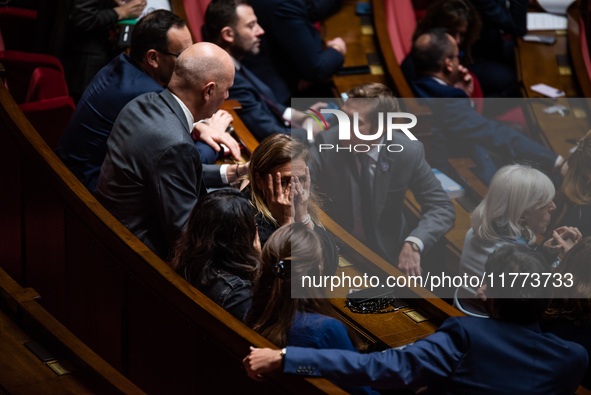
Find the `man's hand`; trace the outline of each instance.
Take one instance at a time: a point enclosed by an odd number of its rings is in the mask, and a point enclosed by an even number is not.
[[[118,15],[118,20],[129,19],[134,19],[139,17],[147,4],[147,0],[132,0],[128,2],[124,2],[123,0],[114,0],[119,5],[113,8]]]
[[[473,78],[469,71],[465,66],[459,65],[459,70],[462,74],[462,78],[454,84],[454,87],[461,89],[465,92],[468,97],[472,96],[474,89],[474,83]]]
[[[296,123],[302,125],[305,121],[312,122],[312,128],[314,136],[322,131],[322,127],[311,117],[304,112],[298,110],[292,109],[292,115],[291,120]],[[315,111],[320,112],[321,109],[326,108],[328,104],[325,102],[318,102],[309,107]]]
[[[326,42],[326,46],[332,48],[336,50],[344,56],[346,55],[347,51],[346,45],[345,41],[341,38],[337,37],[333,39]]]
[[[398,268],[407,275],[421,276],[420,261],[420,253],[412,249],[411,245],[407,241],[403,245],[400,255],[399,254]]]
[[[281,362],[282,358],[279,350],[263,349],[257,348],[250,346],[251,353],[243,360],[243,364],[247,372],[248,376],[257,381],[263,381],[262,374],[281,368]]]
[[[200,140],[202,141],[211,147],[217,152],[219,152],[221,148],[219,144],[224,144],[230,151],[232,155],[236,160],[240,160],[240,147],[237,141],[228,133],[226,133],[226,129],[233,119],[231,115],[226,110],[218,110],[211,118],[207,119],[203,122],[199,122],[195,124],[195,128],[200,132]]]
[[[227,168],[226,175],[227,179],[230,184],[234,182],[239,179],[239,178],[247,175],[248,174],[249,166],[250,162],[247,162],[244,164],[229,165],[228,170]]]

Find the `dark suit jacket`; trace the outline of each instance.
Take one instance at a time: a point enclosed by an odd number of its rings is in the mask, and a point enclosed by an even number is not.
[[[186,118],[179,104],[167,89],[160,93],[147,93],[131,101],[118,116],[107,144],[107,153],[101,171],[96,192],[97,199],[136,236],[163,259],[169,259],[171,250],[184,227],[192,209],[200,194],[206,193],[202,178],[202,163],[198,152],[190,135]],[[211,175],[206,171],[207,178],[219,178],[219,167],[213,166]]]
[[[94,77],[77,106],[55,152],[66,165],[89,190],[94,192],[107,148],[107,141],[117,117],[126,104],[135,98],[145,93],[152,92],[160,92],[164,90],[157,82],[133,64],[128,56],[121,53],[106,66]],[[197,143],[203,163],[214,163],[218,154],[204,143]]]
[[[479,172],[479,178],[487,184],[500,166],[518,160],[528,160],[538,163],[547,173],[552,171],[557,155],[546,147],[511,128],[503,124],[487,118],[480,114],[472,107],[469,99],[463,91],[453,87],[440,84],[428,76],[422,76],[415,80],[412,85],[414,91],[417,96],[423,98],[433,98],[437,100],[428,100],[428,104],[433,112],[432,165],[445,172],[447,168],[447,161],[448,157],[468,156],[477,164]],[[491,157],[491,152],[497,155],[500,163],[496,163]]]
[[[384,352],[365,354],[339,350],[321,350],[287,347],[284,372],[324,377],[335,382],[357,385],[371,385],[375,388],[408,388],[415,390],[423,386],[428,386],[428,393],[462,395],[485,394],[537,394],[541,395],[560,394],[572,394],[580,382],[587,367],[588,357],[584,348],[576,343],[565,341],[552,334],[542,333],[538,324],[520,325],[492,319],[465,317],[447,319],[437,332],[401,350],[389,349]]]
[[[323,49],[321,37],[311,21],[306,4],[303,0],[253,0],[251,3],[260,24],[265,30],[265,35],[262,39],[260,54],[244,61],[248,68],[270,87],[272,87],[279,102],[288,106],[292,93],[297,89],[298,81],[302,79],[315,82],[324,80],[329,77],[342,65],[344,58],[339,52],[332,48]]]
[[[414,236],[422,240],[426,251],[452,227],[455,219],[455,211],[453,205],[425,159],[422,143],[409,140],[403,133],[394,132],[392,141],[385,141],[384,144],[401,144],[404,148],[402,152],[394,153],[381,149],[373,182],[374,188],[373,195],[374,205],[372,209],[374,228],[369,231],[365,230],[366,238],[365,243],[377,253],[393,264],[397,263],[400,250],[406,236]],[[325,211],[347,231],[352,232],[354,228],[353,214],[359,194],[359,180],[356,162],[353,154],[343,150],[333,150],[318,152],[319,144],[339,144],[337,128],[333,128],[317,135],[317,145],[311,149],[313,159],[310,164],[310,171],[313,182],[321,194]],[[422,217],[415,229],[408,229],[403,213],[403,205],[405,194],[410,188],[422,208]]]

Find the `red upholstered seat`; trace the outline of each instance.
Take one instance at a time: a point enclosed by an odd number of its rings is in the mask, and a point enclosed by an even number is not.
[[[6,85],[14,99],[19,104],[24,103],[26,99],[30,81],[34,70],[39,67],[51,68],[57,71],[63,75],[63,67],[58,59],[49,55],[20,52],[21,51],[0,51],[0,62],[4,65],[6,72]]]
[[[187,22],[191,31],[195,42],[199,42],[203,41],[202,29],[204,22],[204,18],[208,4],[209,4],[210,0],[183,0],[184,7],[186,12]]]
[[[75,106],[72,98],[68,96],[62,96],[18,105],[27,118],[39,133],[51,149],[55,149],[75,109]]]
[[[37,12],[33,10],[24,9],[13,7],[0,7],[0,50],[10,49],[8,50],[30,51],[34,43],[36,31],[36,22]]]
[[[63,73],[53,68],[45,67],[37,67],[32,73],[27,94],[26,96],[25,103],[49,99],[59,97],[68,96],[68,90],[65,82]]]
[[[410,53],[412,46],[412,36],[417,26],[416,15],[411,0],[386,0],[384,3],[386,18],[391,44],[398,63],[401,64],[405,57]]]

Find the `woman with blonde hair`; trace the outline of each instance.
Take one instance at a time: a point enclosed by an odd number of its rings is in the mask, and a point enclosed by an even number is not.
[[[552,223],[556,226],[563,225],[578,227],[583,237],[591,236],[591,129],[584,137],[577,142],[576,149],[567,160],[568,168],[563,183],[556,196],[556,201],[557,209],[555,213],[555,219]]]
[[[311,192],[311,181],[309,169],[307,163],[310,159],[310,153],[305,145],[289,136],[281,134],[276,134],[264,139],[251,155],[248,179],[249,183],[243,192],[251,201],[257,212],[257,225],[262,247],[269,238],[280,226],[295,222],[299,222],[314,230],[322,241],[324,255],[326,274],[333,274],[336,270],[338,262],[338,253],[333,239],[321,224],[316,205],[310,203],[315,201],[316,197]]]
[[[324,294],[322,288],[302,285],[303,276],[318,277],[324,272],[323,261],[322,244],[316,233],[303,224],[296,222],[282,226],[269,238],[262,251],[261,277],[253,292],[252,306],[245,319],[246,324],[279,347],[294,346],[357,351],[344,324],[334,316],[331,304]],[[371,394],[378,393],[367,387],[346,387],[347,392],[358,394]]]
[[[524,244],[537,249],[536,235],[545,233],[550,223],[552,213],[556,208],[553,201],[555,190],[553,183],[544,173],[530,166],[517,164],[501,167],[493,177],[487,195],[474,211],[471,220],[471,229],[467,232],[460,261],[459,274],[480,277],[484,275],[484,269],[487,257],[500,246],[508,244]],[[559,252],[565,252],[581,239],[581,235],[576,228],[562,227],[552,231],[552,236],[542,246],[541,251],[545,256],[550,265],[554,263]],[[465,286],[457,289],[454,304],[465,313],[475,315],[487,315],[483,302],[475,298],[476,288]]]

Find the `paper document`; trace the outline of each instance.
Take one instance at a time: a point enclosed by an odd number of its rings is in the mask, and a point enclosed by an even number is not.
[[[575,1],[573,0],[537,0],[538,3],[546,12],[561,15],[566,15],[568,7]]]
[[[527,27],[528,31],[543,30],[562,30],[567,29],[567,18],[563,16],[545,13],[527,13]]]

